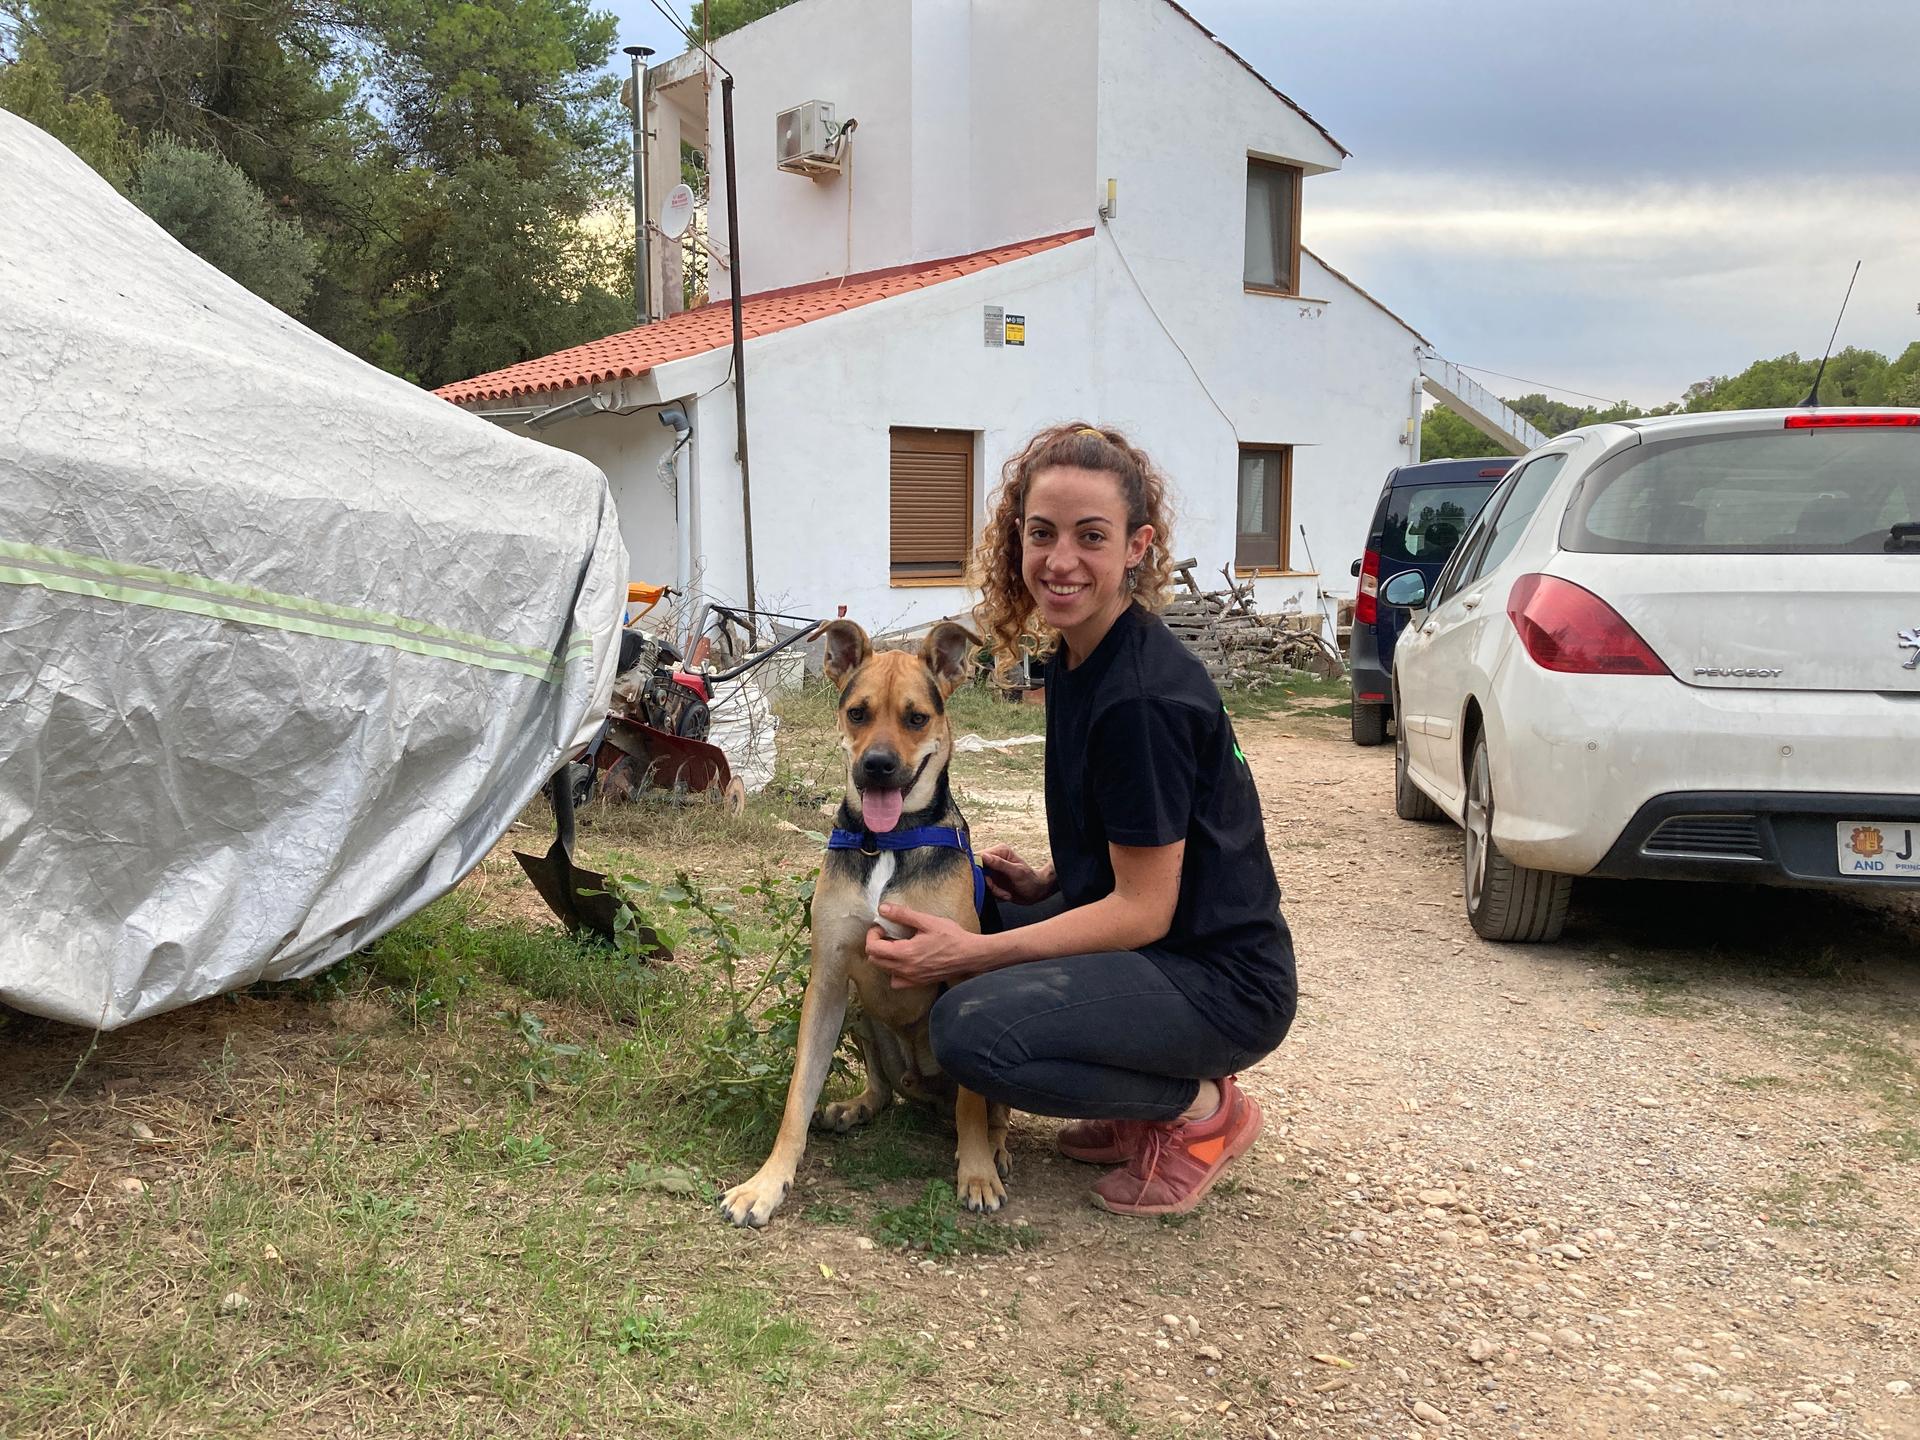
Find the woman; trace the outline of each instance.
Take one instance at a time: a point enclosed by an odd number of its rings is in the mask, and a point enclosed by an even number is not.
[[[942,1067],[970,1090],[1025,1111],[1071,1118],[1056,1142],[1069,1158],[1118,1167],[1094,1185],[1094,1202],[1113,1213],[1151,1215],[1189,1212],[1259,1133],[1264,1117],[1233,1076],[1280,1044],[1295,1013],[1295,971],[1255,787],[1219,696],[1204,669],[1147,607],[1165,600],[1172,540],[1162,477],[1121,434],[1072,423],[1039,433],[1009,464],[976,560],[984,598],[977,613],[1003,663],[1030,641],[1052,646],[1046,669],[1046,795],[1051,861],[1032,866],[1004,845],[980,855],[1002,915],[979,936],[941,918],[886,904],[880,913],[912,933],[896,941],[873,929],[867,951],[900,984],[953,983],[932,1011],[932,1043]]]

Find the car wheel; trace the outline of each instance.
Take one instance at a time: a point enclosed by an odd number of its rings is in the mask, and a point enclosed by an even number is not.
[[[1564,926],[1572,885],[1572,877],[1518,866],[1502,855],[1493,839],[1494,801],[1485,733],[1476,735],[1468,775],[1464,821],[1465,851],[1463,892],[1469,921],[1478,935],[1496,941],[1548,942],[1558,939]]]
[[[1396,815],[1403,820],[1429,822],[1445,818],[1445,811],[1414,783],[1408,773],[1409,757],[1409,744],[1404,720],[1396,720],[1395,753],[1394,802]]]
[[[1351,731],[1353,743],[1362,746],[1377,746],[1383,744],[1387,737],[1388,707],[1382,704],[1356,702],[1352,704]]]

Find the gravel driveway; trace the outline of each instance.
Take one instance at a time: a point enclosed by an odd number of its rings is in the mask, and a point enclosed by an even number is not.
[[[1268,1135],[1207,1208],[1177,1232],[1116,1225],[1074,1207],[1089,1173],[1046,1154],[1051,1122],[1017,1118],[1013,1216],[1045,1227],[1070,1258],[919,1267],[914,1305],[946,1343],[945,1321],[1037,1376],[1073,1355],[1087,1387],[1110,1386],[1140,1422],[1226,1436],[1920,1436],[1920,1183],[1920,973],[1914,908],[1799,892],[1595,883],[1581,890],[1559,946],[1494,946],[1473,936],[1461,911],[1459,830],[1399,821],[1391,812],[1391,750],[1357,750],[1329,720],[1298,717],[1239,724],[1259,779],[1302,972],[1301,1020],[1284,1048],[1245,1079],[1269,1112]],[[1019,1290],[1019,1324],[968,1329],[955,1311],[989,1281]],[[1040,1433],[1108,1434],[1092,1415]]]

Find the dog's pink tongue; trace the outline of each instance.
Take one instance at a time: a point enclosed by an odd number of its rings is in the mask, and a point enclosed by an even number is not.
[[[903,806],[903,793],[898,790],[864,790],[860,792],[862,813],[866,828],[875,833],[885,833],[891,831],[899,821]]]

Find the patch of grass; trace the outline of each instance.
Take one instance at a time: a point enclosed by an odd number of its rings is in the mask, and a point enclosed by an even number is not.
[[[894,1105],[871,1124],[842,1136],[826,1138],[821,1153],[829,1158],[838,1177],[851,1188],[868,1191],[878,1184],[920,1180],[951,1167],[951,1143],[938,1132],[937,1122],[916,1105]]]
[[[929,1181],[921,1197],[910,1204],[881,1210],[875,1217],[875,1238],[895,1248],[941,1256],[960,1254],[993,1254],[1034,1247],[1040,1238],[1031,1226],[982,1220],[962,1225],[960,1207],[952,1186],[943,1180]]]
[[[1787,1086],[1791,1082],[1777,1075],[1763,1074],[1727,1078],[1726,1083],[1735,1087],[1750,1090],[1768,1090]]]
[[[1792,1172],[1777,1186],[1754,1191],[1752,1198],[1764,1213],[1767,1225],[1777,1228],[1822,1228],[1848,1230],[1857,1229],[1858,1219],[1850,1212],[1874,1203],[1861,1177],[1849,1171],[1817,1180],[1801,1172]]]
[[[1695,1018],[1705,1013],[1708,1007],[1692,990],[1692,977],[1681,971],[1649,965],[1625,967],[1608,981],[1612,987],[1633,994],[1635,1008],[1648,1015],[1676,1019]]]
[[[1305,714],[1347,719],[1351,714],[1351,682],[1344,677],[1329,679],[1301,675],[1254,691],[1238,689],[1224,693],[1223,700],[1230,716],[1236,719],[1263,719]]]

